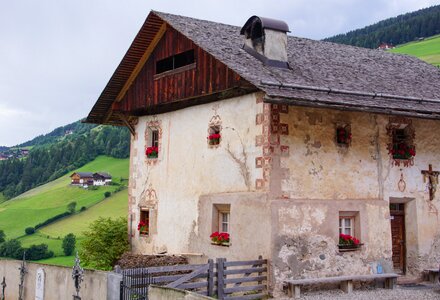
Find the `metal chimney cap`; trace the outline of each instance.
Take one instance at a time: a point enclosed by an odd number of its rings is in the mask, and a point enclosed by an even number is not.
[[[283,21],[269,18],[256,16],[252,16],[246,21],[245,25],[241,28],[240,33],[242,35],[246,33],[247,36],[250,36],[250,33],[255,23],[260,23],[262,29],[266,29],[264,28],[271,29],[276,31],[285,32],[290,32],[289,28],[287,23]]]

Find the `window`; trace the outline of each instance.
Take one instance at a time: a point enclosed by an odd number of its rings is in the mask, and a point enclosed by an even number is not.
[[[391,148],[390,152],[392,155],[393,159],[408,159],[412,158],[415,154],[415,149],[412,144],[411,146],[410,140],[410,136],[407,131],[406,128],[404,129],[395,129],[393,130],[392,141],[392,150]]]
[[[221,133],[220,135],[221,130],[221,126],[213,125],[209,127],[208,132],[208,144],[211,146],[215,146],[220,144],[221,138]]]
[[[340,233],[344,234],[354,236],[354,217],[340,217],[339,220],[339,233],[342,234]]]
[[[230,232],[230,204],[213,204],[212,226],[212,232]]]
[[[150,221],[149,210],[144,208],[141,208],[140,213],[140,221],[138,226],[139,234],[142,235],[149,235],[149,230],[150,228],[149,223]]]
[[[217,245],[230,247],[230,232],[231,228],[230,226],[231,222],[230,215],[230,204],[213,204],[212,217],[212,233],[210,236],[212,244]]]
[[[229,232],[229,223],[230,215],[229,211],[220,211],[219,214],[219,228],[221,232]]]
[[[169,71],[173,70],[189,65],[193,64],[195,62],[194,51],[195,50],[189,50],[166,58],[158,61],[156,63],[156,74],[160,74]]]
[[[348,235],[355,237],[359,239],[361,233],[360,230],[360,221],[359,212],[357,211],[340,211],[339,214],[339,234],[343,234]]]
[[[157,129],[153,129],[152,131],[151,138],[152,136],[151,145],[154,147],[158,147],[159,143],[159,131]]]
[[[336,128],[336,139],[337,145],[342,146],[349,146],[351,142],[352,136],[351,131],[351,127],[352,126],[344,124],[346,125],[338,125]]]
[[[146,130],[148,131],[147,140],[146,154],[148,159],[154,159],[158,158],[159,150],[159,130],[156,128],[152,128],[150,127]]]

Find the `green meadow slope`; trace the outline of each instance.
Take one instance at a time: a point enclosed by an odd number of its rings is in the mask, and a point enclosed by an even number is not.
[[[421,41],[416,41],[405,44],[400,45],[395,48],[390,50],[390,52],[404,54],[406,54],[417,57],[427,62],[436,66],[440,66],[440,35],[438,35],[428,38]]]
[[[26,227],[34,227],[35,225],[67,210],[67,205],[71,202],[77,202],[77,211],[83,206],[88,208],[102,201],[106,191],[114,192],[119,186],[106,186],[100,187],[96,190],[87,190],[74,186],[70,186],[70,173],[61,178],[29,191],[15,198],[0,204],[0,229],[4,230],[7,238],[16,238],[24,235],[24,231]],[[119,182],[120,178],[128,179],[128,159],[119,159],[103,156],[98,157],[98,158],[75,171],[91,172],[100,171],[111,173],[115,182]],[[126,209],[121,212],[122,217],[126,215]],[[114,195],[123,194],[127,192],[122,191]],[[83,225],[81,224],[73,225],[73,227]],[[77,217],[75,215],[68,218]]]

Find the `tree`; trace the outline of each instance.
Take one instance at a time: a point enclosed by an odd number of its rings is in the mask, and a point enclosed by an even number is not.
[[[67,207],[67,211],[71,213],[74,213],[76,208],[77,203],[76,202],[72,202],[68,204]]]
[[[26,235],[30,235],[34,233],[35,233],[35,228],[33,227],[27,227],[25,230]]]
[[[5,240],[5,234],[3,230],[0,230],[0,244],[4,242]]]
[[[37,260],[50,258],[54,255],[53,251],[48,250],[48,245],[46,244],[42,244],[38,245],[32,245],[28,248],[24,250],[26,250],[26,258],[30,260]]]
[[[88,231],[84,232],[84,239],[81,244],[80,257],[83,262],[89,267],[104,270],[110,270],[121,255],[129,249],[127,231],[128,231],[126,218],[113,219],[100,217],[99,219],[90,224]]]
[[[21,259],[23,254],[24,249],[22,248],[21,244],[18,240],[14,239],[11,239],[0,244],[0,256],[13,258],[17,259]]]
[[[71,256],[75,248],[76,242],[76,236],[72,233],[68,233],[64,238],[62,244],[63,251],[66,256]]]

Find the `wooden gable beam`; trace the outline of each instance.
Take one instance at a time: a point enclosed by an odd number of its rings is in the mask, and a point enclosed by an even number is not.
[[[156,46],[165,33],[166,32],[167,26],[165,22],[164,21],[159,30],[141,58],[128,79],[116,98],[116,101],[119,102],[121,101],[143,67],[154,50]]]

